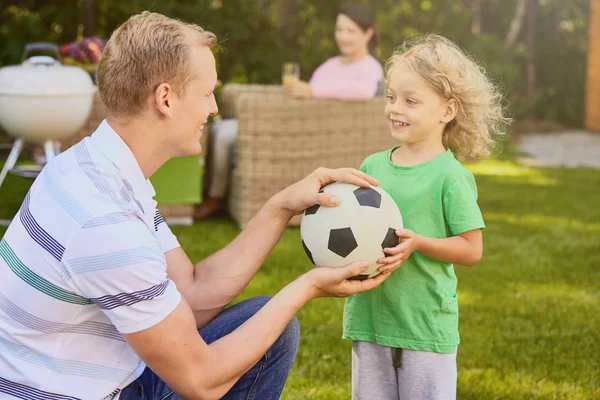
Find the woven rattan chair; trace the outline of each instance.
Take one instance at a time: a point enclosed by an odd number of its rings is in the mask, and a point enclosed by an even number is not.
[[[364,158],[370,154],[387,149],[394,145],[384,114],[385,99],[380,97],[366,101],[356,102],[318,99],[296,100],[285,97],[279,86],[267,85],[226,85],[223,89],[220,107],[227,117],[235,116],[239,124],[237,161],[233,171],[229,202],[229,212],[240,226],[245,226],[271,196],[287,186],[299,180],[320,166],[332,168],[345,167],[359,167]],[[297,217],[290,222],[296,226],[301,219]]]

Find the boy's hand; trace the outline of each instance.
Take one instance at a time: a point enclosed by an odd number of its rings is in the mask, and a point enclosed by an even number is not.
[[[405,260],[409,258],[412,253],[418,250],[421,236],[412,231],[407,229],[397,230],[396,233],[400,240],[400,244],[392,248],[384,248],[383,250],[388,256],[379,259],[377,263],[384,264],[377,269],[381,272],[390,272],[398,268]]]

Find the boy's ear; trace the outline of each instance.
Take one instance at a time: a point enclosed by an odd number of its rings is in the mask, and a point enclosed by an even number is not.
[[[448,123],[451,121],[455,118],[458,111],[458,103],[456,99],[452,98],[447,101],[445,105],[444,114],[441,122]]]

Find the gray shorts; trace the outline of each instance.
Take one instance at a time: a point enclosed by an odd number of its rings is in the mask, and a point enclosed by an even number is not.
[[[352,400],[455,400],[457,379],[456,353],[448,354],[392,348],[378,345],[374,343],[354,340],[352,354]]]

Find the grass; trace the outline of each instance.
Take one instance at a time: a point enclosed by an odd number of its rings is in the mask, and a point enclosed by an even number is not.
[[[599,171],[588,169],[538,169],[521,166],[507,161],[489,161],[468,166],[478,178],[480,205],[486,220],[484,259],[477,267],[456,267],[459,280],[461,343],[458,355],[459,374],[458,398],[483,400],[506,399],[553,399],[586,400],[600,397],[600,213],[598,205]],[[299,353],[284,392],[283,399],[350,399],[350,342],[340,340],[343,299],[319,299],[310,303],[298,313],[303,333]],[[283,285],[310,268],[301,246],[298,229],[290,228],[241,297],[276,293]],[[172,227],[189,255],[195,262],[228,243],[239,231],[230,219],[219,218],[189,227]],[[0,219],[13,217],[22,200],[31,181],[10,175],[0,191]],[[7,229],[0,226],[0,237]]]

